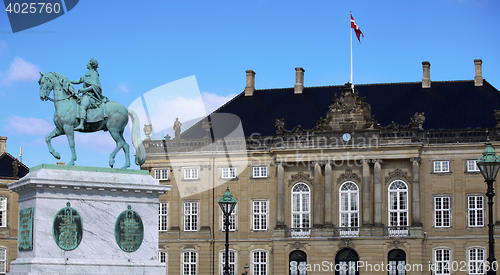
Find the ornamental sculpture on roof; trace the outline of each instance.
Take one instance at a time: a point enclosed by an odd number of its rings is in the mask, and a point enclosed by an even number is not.
[[[123,136],[124,129],[128,122],[129,115],[132,121],[131,133],[132,135],[132,142],[136,152],[135,161],[136,165],[142,165],[145,161],[145,149],[140,136],[139,119],[136,113],[132,110],[125,107],[119,103],[110,101],[102,95],[102,91],[97,70],[98,64],[96,60],[91,58],[87,65],[88,72],[78,80],[71,81],[66,77],[56,72],[42,73],[38,82],[40,86],[40,99],[44,101],[48,100],[53,101],[55,106],[54,123],[56,127],[52,132],[47,135],[45,139],[50,152],[55,158],[60,159],[60,154],[52,148],[51,140],[55,137],[66,134],[72,154],[71,160],[66,165],[74,165],[77,158],[75,147],[74,131],[85,132],[108,131],[116,143],[116,149],[110,154],[109,161],[109,165],[113,167],[116,155],[122,148],[125,154],[125,164],[122,169],[130,168],[129,146]],[[72,84],[78,84],[83,83],[83,88],[80,88],[78,94]],[[51,91],[53,91],[54,97],[53,99],[49,97]]]

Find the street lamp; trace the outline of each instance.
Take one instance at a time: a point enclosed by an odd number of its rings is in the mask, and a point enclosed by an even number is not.
[[[489,269],[487,273],[489,275],[497,274],[493,268],[493,264],[496,260],[494,254],[494,242],[493,231],[494,227],[493,218],[493,198],[495,195],[493,187],[493,183],[495,180],[500,168],[500,158],[496,154],[494,149],[489,142],[487,143],[482,155],[477,161],[477,165],[481,172],[487,184],[487,191],[486,195],[488,198],[488,213],[489,243],[489,253],[487,261],[489,262]]]
[[[229,217],[234,209],[237,203],[237,201],[232,195],[230,191],[228,186],[225,192],[222,197],[218,200],[218,203],[224,215],[225,222],[224,223],[225,230],[226,234],[225,253],[224,258],[225,262],[224,267],[224,275],[228,275],[230,274],[229,269],[229,260],[228,262],[229,256]]]

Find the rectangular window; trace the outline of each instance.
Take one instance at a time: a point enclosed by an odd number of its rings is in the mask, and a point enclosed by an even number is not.
[[[474,248],[469,250],[468,256],[469,264],[468,271],[469,269],[469,274],[485,274],[484,266],[485,258],[485,250],[481,248]]]
[[[261,166],[257,167],[253,167],[253,178],[264,178],[268,176],[267,169],[267,167],[265,166]]]
[[[468,203],[469,227],[480,227],[484,226],[484,220],[483,197],[481,196],[469,196],[468,199]]]
[[[435,227],[450,227],[450,217],[451,213],[450,206],[450,198],[448,197],[436,197],[434,198],[435,220]]]
[[[477,165],[477,160],[467,160],[467,172],[478,172],[480,171]]]
[[[198,202],[184,202],[184,231],[197,231],[198,227],[197,228],[198,222]]]
[[[234,167],[229,167],[225,168],[222,168],[222,178],[227,179],[232,179],[236,178],[236,168]]]
[[[5,197],[0,197],[0,227],[6,227],[7,225],[7,198]]]
[[[434,173],[441,173],[450,172],[449,161],[434,161]]]
[[[168,227],[168,207],[168,203],[164,202],[160,202],[159,207],[159,231],[167,231]]]
[[[229,231],[231,232],[236,231],[237,217],[237,204],[229,217]],[[221,230],[224,231],[225,231],[225,229],[224,225],[225,221],[224,222],[225,217],[221,209],[220,213],[221,217]]]
[[[160,263],[166,263],[167,261],[167,253],[164,251],[159,251],[159,259]]]
[[[167,169],[154,169],[154,178],[160,180],[168,180],[169,170]]]
[[[435,252],[435,274],[437,275],[450,274],[450,250],[448,249],[436,249]]]
[[[3,248],[0,248],[0,273],[2,274],[6,274],[6,270],[7,256],[7,250]]]
[[[265,251],[254,251],[252,257],[252,272],[253,270],[252,274],[255,275],[267,275],[267,252]]]
[[[196,168],[184,168],[184,179],[198,179],[198,169]]]
[[[267,230],[268,205],[268,201],[253,201],[253,230]]]
[[[183,275],[196,275],[197,273],[197,252],[195,251],[186,251],[184,252],[183,253]]]
[[[236,265],[236,255],[235,251],[229,251],[228,258],[229,274],[231,275],[235,275]],[[221,254],[221,275],[225,274],[224,273],[225,259],[225,252],[224,250]]]

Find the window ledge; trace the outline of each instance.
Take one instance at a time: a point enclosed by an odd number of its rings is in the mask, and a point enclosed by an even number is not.
[[[453,173],[451,172],[432,172],[429,174],[434,175],[450,175]]]
[[[271,178],[269,177],[252,177],[249,179],[254,180],[268,180]]]
[[[222,177],[218,179],[221,181],[238,181],[239,179],[238,177],[232,178],[222,178]]]
[[[201,179],[200,178],[194,179],[183,179],[185,178],[181,179],[181,181],[185,181],[189,182],[190,181],[194,182],[195,181],[200,181]]]

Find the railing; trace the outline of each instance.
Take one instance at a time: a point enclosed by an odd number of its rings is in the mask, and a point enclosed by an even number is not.
[[[394,130],[388,129],[357,131],[352,132],[352,139],[346,142],[342,138],[343,133],[319,133],[309,132],[295,135],[290,134],[275,136],[262,136],[255,134],[248,137],[217,139],[213,141],[209,138],[170,140],[145,140],[144,143],[147,153],[155,153],[166,154],[170,152],[210,152],[219,151],[223,152],[232,151],[254,151],[279,149],[322,148],[326,148],[371,147],[375,147],[380,145],[408,143],[439,144],[477,142],[496,141],[500,141],[500,128],[479,129],[441,130],[426,130],[422,131],[414,130]]]
[[[387,226],[389,227],[384,227],[384,232],[386,236],[393,237],[404,237],[409,236],[409,226]]]
[[[310,228],[286,228],[285,233],[285,237],[290,238],[310,238],[310,232],[311,232]]]
[[[338,227],[337,229],[336,227],[334,232],[338,232],[333,234],[340,236],[338,237],[359,237],[359,227]]]

